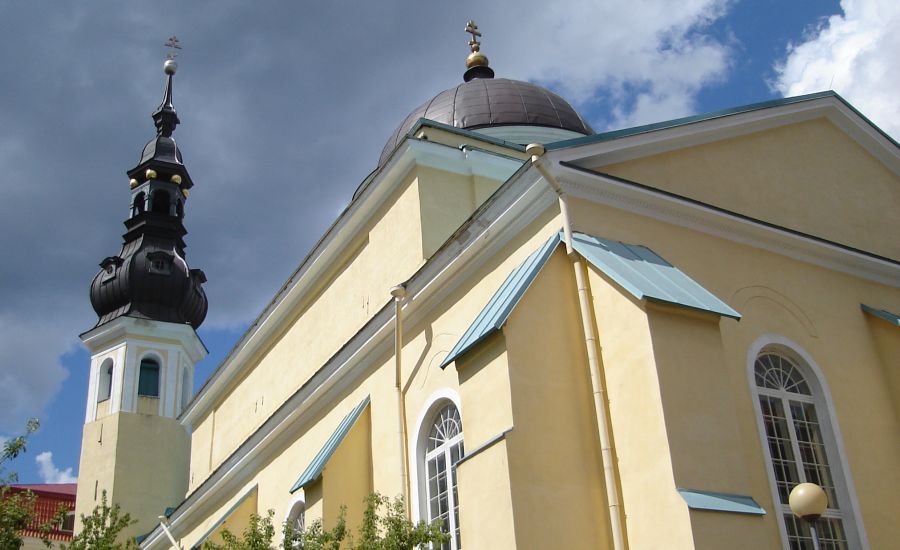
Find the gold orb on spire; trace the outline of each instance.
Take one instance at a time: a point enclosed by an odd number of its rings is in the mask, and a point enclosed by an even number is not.
[[[466,65],[467,69],[481,66],[486,67],[490,64],[487,56],[483,54],[480,50],[481,43],[478,39],[481,35],[475,22],[470,20],[467,24],[465,31],[473,36],[468,42],[471,52],[466,60]]]

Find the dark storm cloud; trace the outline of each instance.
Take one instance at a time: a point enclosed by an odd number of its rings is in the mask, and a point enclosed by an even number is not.
[[[601,46],[579,41],[582,51],[566,42],[568,33],[552,36],[554,29],[567,26],[575,40],[593,39],[599,20],[592,3],[574,2],[575,20],[539,2],[517,2],[504,6],[474,2],[168,2],[144,3],[11,2],[0,6],[0,183],[0,403],[4,403],[0,434],[16,429],[24,415],[38,414],[68,376],[58,357],[77,343],[77,334],[91,328],[96,319],[87,300],[87,288],[101,258],[118,253],[129,197],[125,171],[136,163],[144,143],[154,134],[150,114],[162,97],[164,40],[175,33],[183,44],[173,93],[182,125],[174,132],[195,185],[187,205],[188,262],[207,271],[210,309],[207,326],[237,326],[252,320],[349,200],[353,191],[372,169],[395,124],[420,102],[461,81],[467,36],[462,31],[468,17],[477,17],[485,34],[485,50],[502,76],[564,82],[556,60],[582,55],[585,63],[603,54]],[[615,67],[593,64],[571,81],[578,94],[603,81]],[[715,0],[692,2],[698,15]],[[535,48],[540,36],[554,46]],[[652,37],[660,27],[646,28]]]

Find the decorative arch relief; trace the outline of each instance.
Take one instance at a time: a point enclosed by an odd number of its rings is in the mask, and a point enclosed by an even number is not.
[[[755,300],[759,300],[776,305],[790,315],[803,329],[810,337],[815,338],[819,337],[815,324],[800,306],[783,294],[769,287],[758,285],[742,287],[733,293],[730,302],[746,315],[749,309],[746,305]]]

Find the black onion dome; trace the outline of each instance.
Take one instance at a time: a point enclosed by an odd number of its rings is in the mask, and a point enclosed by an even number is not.
[[[119,256],[105,259],[100,265],[101,269],[91,282],[90,297],[93,308],[98,316],[98,326],[121,316],[125,316],[177,323],[187,323],[197,329],[205,319],[208,305],[207,298],[201,285],[206,281],[205,273],[198,269],[190,269],[174,241],[169,238],[158,238],[147,233],[125,244]],[[153,212],[142,216],[156,216]]]
[[[380,167],[421,117],[462,129],[475,129],[499,126],[538,126],[562,129],[586,135],[595,133],[567,101],[547,89],[527,82],[500,78],[476,78],[444,91],[411,112],[394,132],[386,144],[379,160]]]

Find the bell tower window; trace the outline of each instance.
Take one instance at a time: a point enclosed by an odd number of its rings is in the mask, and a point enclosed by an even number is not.
[[[132,205],[132,216],[135,216],[144,212],[146,207],[146,196],[144,192],[141,192],[135,195]]]
[[[160,367],[157,360],[149,358],[141,359],[139,374],[138,391],[138,396],[155,397],[159,397]]]
[[[158,250],[147,253],[147,259],[149,263],[149,272],[152,273],[167,275],[171,272],[171,268],[174,257],[173,255],[167,252]]]
[[[104,401],[109,399],[111,395],[113,371],[113,360],[108,358],[101,364],[99,376],[98,397],[98,402]]]
[[[182,410],[187,407],[187,406],[190,401],[192,390],[190,386],[190,376],[188,368],[184,368],[182,372],[181,405]]]
[[[151,212],[169,215],[170,213],[170,196],[168,192],[163,190],[157,190],[152,193]]]

